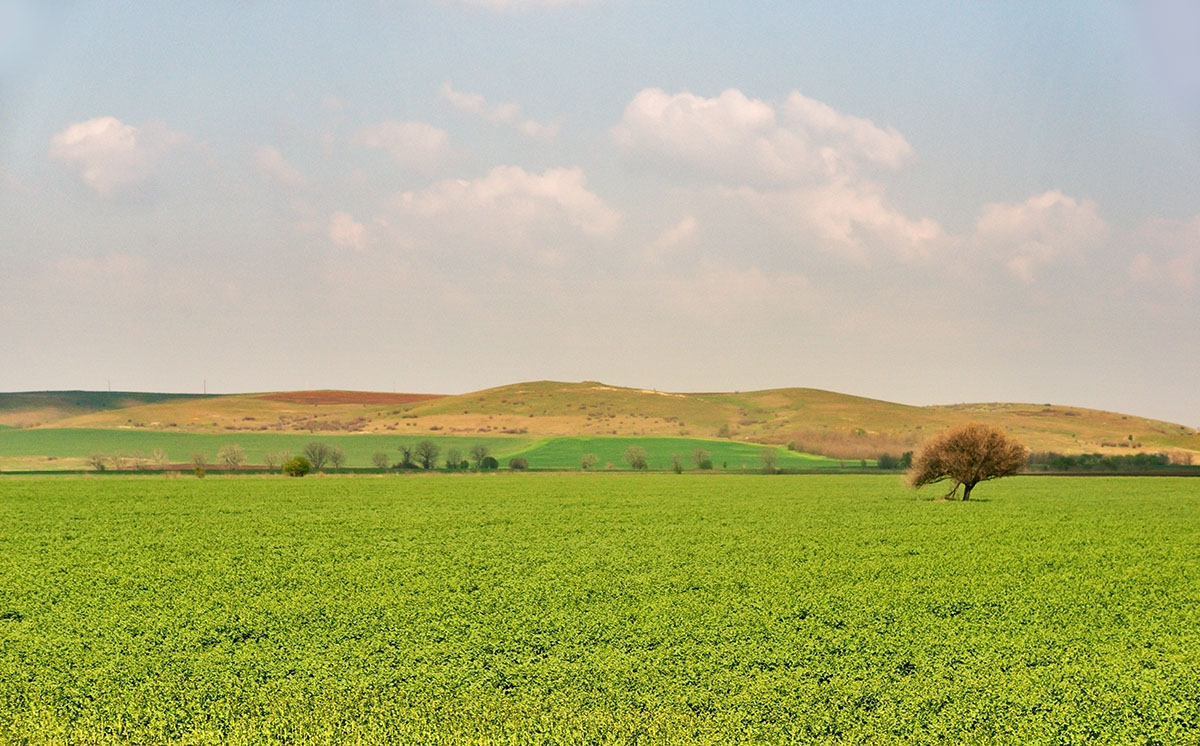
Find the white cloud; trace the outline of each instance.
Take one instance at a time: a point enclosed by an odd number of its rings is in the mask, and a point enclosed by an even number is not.
[[[805,276],[795,273],[766,273],[756,266],[741,266],[713,260],[701,260],[689,274],[655,279],[653,299],[669,313],[680,313],[717,324],[769,314],[781,314],[812,307],[813,298],[812,284]]]
[[[363,147],[384,149],[399,163],[426,172],[432,171],[452,155],[448,136],[445,131],[423,122],[393,121],[383,122],[363,128],[350,139],[351,144]]]
[[[1077,260],[1082,257],[1083,250],[1102,241],[1108,235],[1108,226],[1100,215],[1096,203],[1090,200],[1079,201],[1056,190],[1036,195],[1019,204],[994,203],[985,206],[976,227],[975,242],[1000,254],[1010,272],[1027,282],[1032,282],[1039,268],[1064,260]]]
[[[699,223],[694,216],[688,215],[675,225],[663,231],[649,246],[649,257],[653,262],[661,259],[663,255],[676,247],[691,241],[695,237]]]
[[[162,158],[174,147],[185,139],[183,135],[171,131],[161,124],[153,123],[141,128],[123,123],[114,117],[106,116],[72,124],[52,137],[49,153],[50,157],[71,167],[85,185],[103,197],[112,197],[151,180]]]
[[[883,129],[866,119],[850,116],[794,91],[780,106],[747,96],[732,88],[711,99],[685,92],[670,94],[660,89],[645,89],[634,96],[612,134],[618,145],[630,154],[647,157],[672,168],[732,186],[748,185],[781,187],[812,184],[857,173],[865,167],[896,169],[912,156],[912,147],[892,128]]]
[[[537,224],[562,222],[587,234],[604,235],[613,233],[620,224],[621,215],[587,188],[585,176],[580,168],[552,168],[540,174],[530,173],[518,166],[503,166],[492,169],[486,176],[473,180],[445,180],[419,192],[406,192],[399,196],[399,206],[406,212],[427,217],[450,215],[477,221],[480,226],[490,226],[510,232],[518,232]]]
[[[551,139],[557,135],[559,127],[558,123],[543,124],[531,119],[524,119],[520,107],[516,102],[511,102],[489,105],[482,94],[454,90],[449,82],[442,84],[439,95],[457,109],[485,120],[493,124],[507,126],[529,137],[537,139]]]
[[[265,178],[293,188],[304,187],[308,182],[307,178],[284,159],[279,150],[272,146],[264,146],[255,151],[253,158],[254,165],[260,174]]]
[[[1145,248],[1130,262],[1129,272],[1132,279],[1143,284],[1172,286],[1185,289],[1195,288],[1200,282],[1200,213],[1189,220],[1174,220],[1162,218],[1152,218],[1136,232],[1133,243]]]
[[[784,233],[795,246],[813,246],[867,264],[872,253],[880,250],[905,260],[928,260],[944,236],[940,225],[930,218],[911,218],[889,202],[882,186],[870,175],[897,170],[914,157],[912,147],[897,130],[881,127],[867,119],[846,114],[794,91],[779,104],[752,98],[732,88],[711,99],[685,92],[672,94],[660,89],[644,89],[633,97],[611,134],[619,147],[629,154],[675,174],[718,184],[718,192],[750,208],[763,222]]]
[[[361,223],[357,222],[352,215],[346,212],[339,211],[332,214],[328,229],[328,235],[333,242],[339,246],[361,252],[365,249],[367,240],[365,226]]]

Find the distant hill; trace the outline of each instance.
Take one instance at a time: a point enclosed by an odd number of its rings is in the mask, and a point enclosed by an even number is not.
[[[68,418],[91,413],[122,409],[176,400],[192,400],[206,398],[204,395],[110,391],[39,391],[33,392],[0,393],[0,425],[15,427],[29,427],[49,424]]]
[[[746,392],[680,393],[610,386],[596,382],[568,383],[537,380],[458,395],[406,394],[336,391],[283,392],[203,397],[159,394],[64,392],[0,395],[0,424],[202,432],[287,432],[428,434],[545,437],[614,435],[645,436],[723,437],[746,442],[792,444],[796,450],[843,458],[860,458],[915,449],[928,437],[950,425],[977,419],[1003,427],[1037,451],[1125,453],[1171,451],[1200,453],[1200,432],[1184,426],[1130,415],[1045,403],[986,403],[917,407],[816,389],[793,388]]]

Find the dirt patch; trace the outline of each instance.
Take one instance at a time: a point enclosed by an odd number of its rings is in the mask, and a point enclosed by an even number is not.
[[[432,394],[369,392],[326,390],[282,392],[259,395],[255,398],[288,403],[321,405],[326,404],[372,404],[385,405],[414,403],[442,398],[446,395]]]

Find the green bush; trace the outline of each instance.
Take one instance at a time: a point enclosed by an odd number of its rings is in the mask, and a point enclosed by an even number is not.
[[[528,461],[524,458],[516,457],[509,460],[508,467],[511,470],[524,470],[528,468]]]
[[[482,458],[480,462],[480,469],[485,471],[498,469],[499,463],[495,457],[489,455]]]
[[[311,471],[312,465],[310,461],[303,456],[295,456],[284,462],[282,466],[282,472],[288,476],[295,477],[302,477]]]

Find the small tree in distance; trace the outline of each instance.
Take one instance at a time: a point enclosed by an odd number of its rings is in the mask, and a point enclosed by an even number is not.
[[[308,459],[303,456],[296,456],[286,460],[282,465],[282,472],[288,476],[293,477],[302,477],[308,473],[312,467]]]
[[[329,459],[330,455],[329,447],[325,444],[318,442],[310,442],[304,449],[304,456],[310,464],[311,468],[318,470],[322,469],[325,464]]]
[[[597,455],[593,453],[586,453],[581,458],[580,465],[582,470],[589,470],[595,467],[599,463],[599,459]]]
[[[1024,467],[1027,455],[1026,447],[999,428],[980,423],[970,423],[943,432],[928,442],[914,459],[909,474],[909,484],[915,488],[945,480],[953,481],[953,488],[945,495],[945,499],[953,499],[961,485],[964,489],[962,500],[967,502],[974,487],[980,482],[1016,474]]]
[[[437,444],[430,440],[422,440],[417,445],[416,450],[416,454],[422,468],[426,470],[433,469],[436,465],[437,459],[440,452],[440,448]]]
[[[475,469],[481,469],[482,467],[483,460],[489,456],[490,450],[486,445],[479,444],[472,447],[469,452],[469,456],[473,464]]]
[[[625,459],[634,470],[644,470],[648,468],[648,452],[640,446],[630,446],[624,449],[623,454]]]
[[[387,453],[383,451],[373,453],[372,462],[376,469],[386,470],[388,466],[388,457]]]
[[[242,465],[246,459],[244,451],[240,445],[235,443],[228,444],[220,448],[217,455],[218,460],[228,468],[235,469]]]

